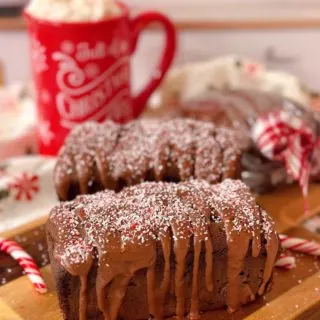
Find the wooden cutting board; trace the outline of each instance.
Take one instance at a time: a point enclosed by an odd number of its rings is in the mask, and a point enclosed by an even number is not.
[[[219,310],[202,315],[202,320],[225,320],[229,319],[236,320],[244,319],[249,320],[313,320],[320,319],[320,266],[319,259],[298,254],[297,259],[297,266],[294,270],[286,271],[279,269],[275,270],[274,283],[272,291],[233,315],[228,315],[225,310]],[[36,294],[25,275],[0,287],[0,320],[58,320],[62,319],[60,314],[56,295],[50,272],[50,265],[41,269],[49,290],[48,294],[42,295]],[[320,237],[308,231],[300,226],[301,222],[308,217],[320,213],[320,185],[311,185],[309,198],[310,211],[307,217],[302,211],[303,205],[299,188],[294,186],[279,190],[275,193],[259,197],[259,202],[274,218],[278,232],[310,239],[314,239],[320,242]],[[39,232],[33,232],[43,225],[46,219],[41,219],[18,229],[1,235],[7,237],[14,237],[25,234],[35,234],[39,238]]]

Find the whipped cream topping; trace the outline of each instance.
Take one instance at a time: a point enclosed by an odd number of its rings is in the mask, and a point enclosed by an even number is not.
[[[112,0],[31,0],[26,10],[30,14],[35,17],[58,22],[76,22],[97,21],[112,18],[121,14],[121,8]]]

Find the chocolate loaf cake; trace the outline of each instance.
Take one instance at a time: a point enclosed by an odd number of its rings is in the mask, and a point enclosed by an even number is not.
[[[230,313],[234,312],[242,305],[254,300],[258,295],[262,295],[270,286],[273,268],[278,252],[278,238],[271,219],[256,203],[248,188],[239,180],[228,179],[214,186],[203,180],[176,183],[164,182],[147,182],[134,186],[125,188],[118,193],[108,190],[89,195],[78,196],[74,201],[61,203],[51,211],[46,230],[52,270],[55,280],[59,300],[64,319],[68,320],[85,319],[162,319],[173,315],[182,320],[187,314],[192,319],[198,319],[201,312],[227,306]]]
[[[246,142],[238,136],[236,130],[221,128],[216,128],[212,123],[187,119],[174,119],[170,120],[140,120],[131,122],[125,125],[119,125],[109,121],[102,124],[90,122],[75,128],[67,139],[60,152],[54,174],[54,179],[57,192],[61,200],[70,200],[79,194],[86,194],[105,189],[120,191],[124,186],[134,185],[144,181],[183,181],[193,178],[204,179],[211,183],[216,183],[226,178],[235,178],[240,175],[240,158]]]

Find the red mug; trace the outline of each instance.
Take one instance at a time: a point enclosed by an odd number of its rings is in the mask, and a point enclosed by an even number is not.
[[[122,123],[138,117],[143,110],[149,97],[159,85],[173,60],[176,46],[176,36],[174,26],[166,16],[156,12],[145,12],[131,19],[128,8],[121,3],[122,15],[109,19],[96,22],[53,22],[33,17],[25,11],[31,47],[31,55],[33,74],[36,91],[36,98],[38,117],[39,150],[42,155],[55,155],[72,127],[87,120],[100,121],[110,119]],[[140,34],[149,24],[155,22],[160,23],[164,29],[166,37],[166,43],[164,52],[159,64],[152,74],[152,78],[142,91],[135,97],[131,96],[130,73],[130,57],[134,51]]]

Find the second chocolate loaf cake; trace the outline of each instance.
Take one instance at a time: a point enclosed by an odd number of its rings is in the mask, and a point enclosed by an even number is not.
[[[210,183],[216,183],[228,178],[237,178],[240,174],[240,158],[246,143],[233,129],[217,128],[211,123],[187,119],[175,119],[171,120],[137,120],[124,125],[119,125],[110,121],[100,124],[90,122],[75,128],[67,139],[59,154],[54,176],[55,185],[60,200],[70,200],[79,194],[93,193],[99,190],[108,189],[119,191],[125,186],[134,185],[144,181],[183,181],[193,178],[204,179]]]

